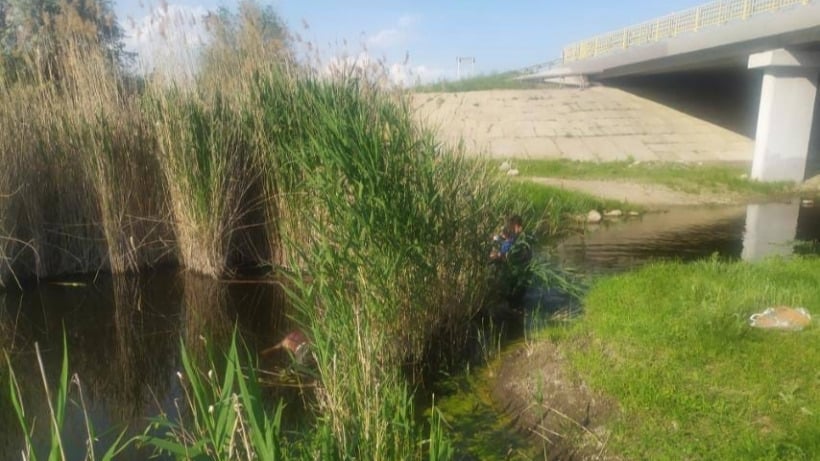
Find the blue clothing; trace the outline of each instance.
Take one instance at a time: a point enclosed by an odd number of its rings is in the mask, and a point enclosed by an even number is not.
[[[515,242],[515,238],[511,237],[503,241],[501,244],[499,252],[500,255],[503,256],[507,255],[512,248]]]

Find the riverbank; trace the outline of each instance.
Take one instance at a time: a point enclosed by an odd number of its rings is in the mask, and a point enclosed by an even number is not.
[[[783,182],[763,183],[748,179],[746,165],[721,163],[699,164],[685,164],[665,162],[642,162],[633,160],[606,162],[575,161],[562,159],[554,160],[530,160],[508,160],[507,165],[516,171],[521,179],[544,185],[583,192],[604,199],[616,200],[653,210],[662,210],[670,207],[707,205],[712,206],[733,205],[780,198],[800,193],[795,185]]]
[[[727,187],[722,193],[707,189],[696,191],[680,189],[661,184],[626,178],[618,180],[576,179],[534,176],[525,179],[534,183],[561,189],[585,193],[605,201],[619,201],[625,204],[651,211],[661,211],[680,206],[708,206],[715,207],[737,205],[798,197],[813,200],[820,195],[820,176],[807,180],[803,184],[795,186],[784,185],[772,188],[769,192],[738,191]]]
[[[808,459],[820,449],[820,400],[814,391],[817,376],[811,365],[817,362],[820,338],[816,324],[798,332],[762,331],[748,326],[749,315],[775,305],[803,306],[813,313],[820,311],[820,258],[808,257],[785,260],[777,259],[754,264],[705,261],[690,264],[664,263],[599,281],[584,298],[584,315],[560,326],[553,326],[500,358],[498,377],[492,387],[497,405],[514,415],[519,428],[533,435],[533,443],[549,442],[556,454],[569,449],[597,459],[667,459],[683,457],[690,459]]]
[[[540,177],[533,177],[528,179],[537,184],[581,192],[603,199],[620,201],[629,204],[642,207],[650,211],[666,210],[671,207],[707,205],[714,206],[738,204],[748,200],[746,196],[736,193],[728,193],[718,194],[705,192],[691,193],[673,189],[664,185],[633,182],[626,180],[619,181],[609,180],[571,179]]]

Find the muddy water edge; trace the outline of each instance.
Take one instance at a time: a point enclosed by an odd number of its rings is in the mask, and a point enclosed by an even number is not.
[[[529,293],[520,319],[511,327],[500,322],[488,326],[480,336],[480,348],[486,359],[483,364],[448,380],[440,390],[445,394],[438,402],[450,425],[462,459],[579,459],[599,455],[606,442],[605,419],[615,404],[574,379],[563,364],[565,359],[556,339],[569,319],[582,312],[582,307],[560,297],[543,297],[537,288]],[[809,201],[790,200],[785,202],[709,208],[682,208],[589,226],[553,247],[543,248],[543,253],[562,267],[574,270],[587,280],[635,269],[657,260],[691,261],[706,258],[753,261],[768,257],[820,253],[820,208]]]

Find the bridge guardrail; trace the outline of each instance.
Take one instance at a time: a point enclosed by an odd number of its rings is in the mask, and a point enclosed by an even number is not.
[[[649,43],[656,42],[682,34],[721,25],[738,20],[744,20],[761,14],[773,12],[796,5],[806,5],[813,0],[720,0],[675,13],[609,33],[604,34],[566,46],[563,50],[562,57],[564,63],[582,60]]]

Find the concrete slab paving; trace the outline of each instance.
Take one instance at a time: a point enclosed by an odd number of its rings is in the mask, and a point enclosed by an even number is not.
[[[750,162],[753,154],[753,140],[719,126],[615,88],[593,87],[582,90],[576,89],[499,90],[456,93],[416,93],[411,96],[417,119],[438,128],[442,140],[456,145],[462,138],[469,154],[482,154],[497,158],[565,158],[581,160],[624,160],[694,162]]]

